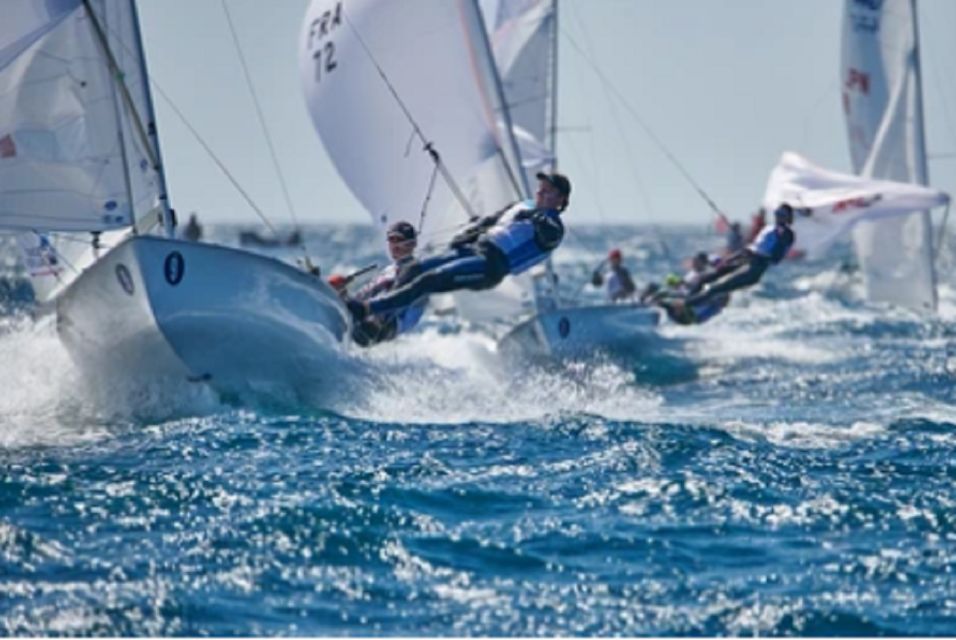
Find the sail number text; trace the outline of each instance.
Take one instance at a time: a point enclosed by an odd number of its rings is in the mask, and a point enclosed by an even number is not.
[[[315,68],[314,75],[315,82],[320,82],[323,75],[330,73],[337,67],[337,61],[335,55],[335,44],[331,37],[333,33],[342,23],[342,1],[336,3],[334,9],[325,11],[310,23],[308,37],[308,48],[314,61]]]

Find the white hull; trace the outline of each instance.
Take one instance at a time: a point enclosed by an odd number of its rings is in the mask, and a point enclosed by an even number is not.
[[[348,316],[338,296],[325,282],[277,260],[227,247],[145,236],[127,238],[86,270],[57,298],[57,324],[59,336],[73,358],[81,367],[143,381],[166,378],[206,383],[220,391],[270,389],[282,386],[298,389],[322,384],[331,380],[330,360],[348,334]]]
[[[557,357],[590,355],[596,351],[604,351],[612,353],[639,351],[643,342],[653,335],[661,317],[658,309],[636,304],[608,304],[582,307],[561,308],[539,313],[517,325],[499,341],[499,351],[507,355],[514,354],[527,356]]]

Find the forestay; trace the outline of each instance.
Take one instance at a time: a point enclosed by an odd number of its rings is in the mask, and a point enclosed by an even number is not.
[[[148,105],[136,20],[131,1],[94,0],[90,3],[128,90],[128,98],[115,89],[116,83],[94,23],[81,0],[4,0],[0,32],[0,228],[39,231],[100,231],[130,226],[137,216],[156,205],[160,186],[141,130],[137,131],[129,109],[145,114]]]
[[[916,16],[912,0],[845,0],[841,80],[849,143],[854,170],[866,177],[927,184],[927,178],[919,70]],[[932,259],[932,229],[929,213],[923,212],[904,217],[859,225],[854,232],[854,243],[863,272],[867,298],[931,311],[936,305],[935,277]]]
[[[763,204],[769,211],[785,201],[795,207],[809,207],[811,212],[795,215],[796,247],[805,250],[810,258],[819,257],[837,240],[859,224],[879,220],[878,225],[904,217],[915,211],[926,210],[949,203],[949,196],[943,192],[916,184],[872,179],[829,171],[817,166],[795,153],[785,152],[769,177]]]

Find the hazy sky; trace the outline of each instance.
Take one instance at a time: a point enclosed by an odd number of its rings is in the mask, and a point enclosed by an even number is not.
[[[633,117],[603,86],[574,43],[604,70],[639,115],[690,174],[730,217],[744,218],[759,204],[768,174],[783,150],[795,150],[827,168],[850,171],[838,82],[842,2],[837,0],[563,0],[560,4],[559,164],[575,183],[570,219],[593,223],[708,223],[713,217],[696,191],[655,145]],[[139,0],[139,7],[151,75],[275,224],[292,222],[268,154],[220,0]],[[305,222],[365,222],[370,219],[348,190],[329,161],[306,112],[298,72],[297,43],[308,0],[227,0],[276,149],[298,219]],[[924,88],[931,184],[956,195],[956,0],[919,0]],[[173,205],[183,214],[196,210],[205,221],[256,223],[258,219],[159,94],[154,96]],[[404,0],[413,12],[417,0]]]

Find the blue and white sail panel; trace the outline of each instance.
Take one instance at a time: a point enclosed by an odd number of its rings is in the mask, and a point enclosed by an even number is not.
[[[842,95],[853,169],[864,177],[927,184],[916,33],[916,18],[913,0],[845,0],[841,73]],[[929,213],[919,212],[906,217],[858,225],[854,231],[854,243],[863,274],[867,298],[930,311],[936,307],[935,275],[932,260],[932,228]]]
[[[796,247],[806,252],[811,259],[822,256],[834,242],[846,237],[851,230],[862,224],[872,223],[881,224],[910,216],[913,212],[927,210],[948,204],[949,196],[944,192],[917,184],[875,179],[835,172],[817,166],[796,153],[785,152],[769,177],[763,202],[765,209],[772,210],[784,202],[798,209],[793,226],[796,236]]]
[[[0,28],[0,228],[40,231],[100,231],[130,226],[136,213],[150,210],[157,201],[157,176],[132,125],[131,108],[146,113],[146,89],[133,9],[131,2],[96,0],[90,3],[118,65],[118,73],[112,71],[92,18],[80,0],[6,0],[3,19]],[[118,77],[129,87],[129,101],[118,92]]]
[[[500,126],[504,108],[478,7],[473,0],[417,0],[413,4],[400,0],[313,0],[307,12],[300,40],[300,74],[310,114],[330,158],[347,185],[379,226],[405,219],[418,226],[421,211],[435,167],[411,121],[417,124],[424,139],[433,145],[468,204],[463,207],[444,179],[438,176],[422,226],[423,241],[444,244],[472,214],[487,215],[522,197],[515,146]]]

